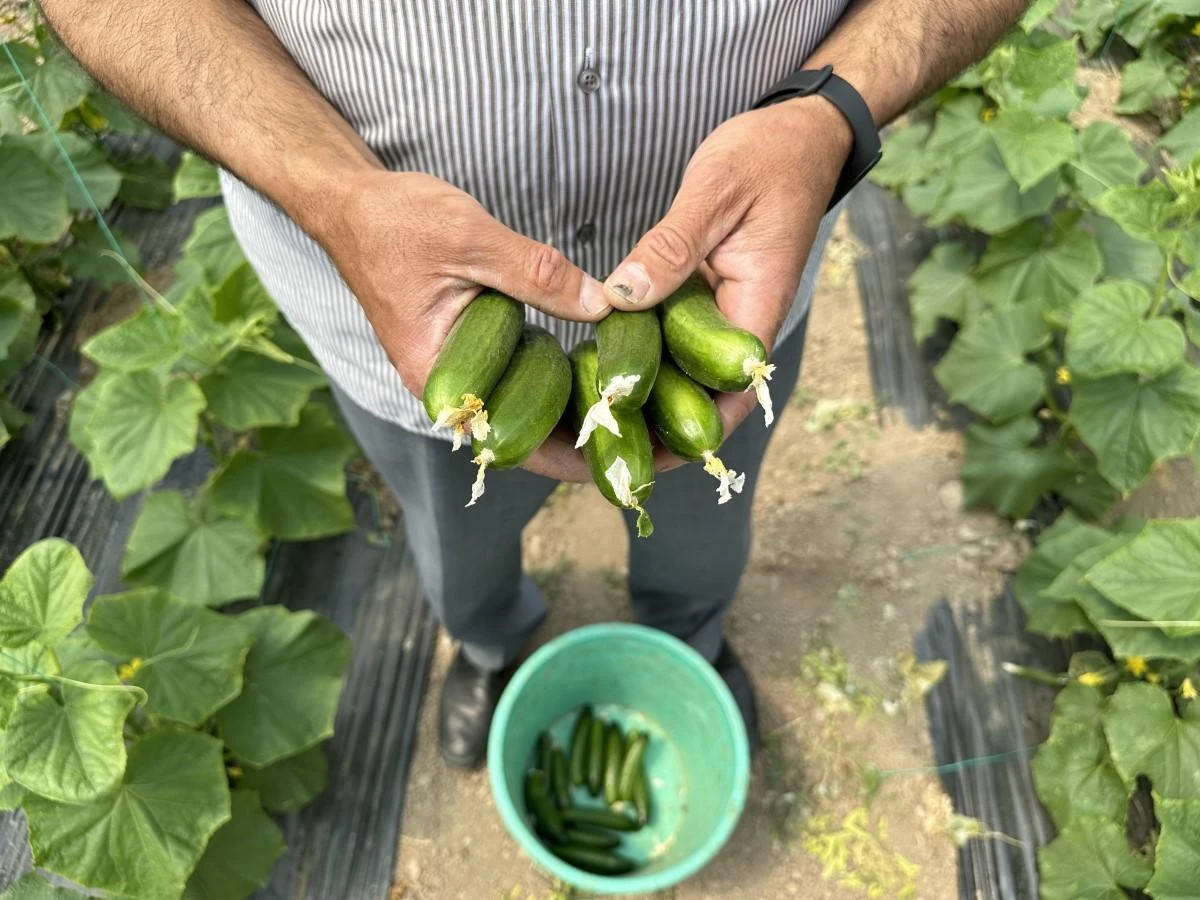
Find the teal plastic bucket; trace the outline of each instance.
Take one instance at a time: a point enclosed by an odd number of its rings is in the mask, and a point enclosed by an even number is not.
[[[490,785],[504,824],[526,853],[551,875],[579,889],[604,894],[652,892],[680,883],[703,867],[728,840],[744,808],[749,778],[749,750],[745,727],[732,695],[713,667],[688,645],[658,630],[630,624],[609,623],[584,627],[556,638],[537,650],[517,671],[502,696],[490,730],[488,756]],[[524,776],[533,765],[538,734],[547,728],[566,753],[579,707],[589,703],[597,716],[618,722],[624,731],[641,728],[651,735],[645,760],[653,807],[650,824],[623,837],[619,852],[639,862],[639,868],[625,876],[600,876],[579,869],[555,857],[534,832],[524,801]],[[581,789],[574,789],[574,801],[582,805],[602,805]]]

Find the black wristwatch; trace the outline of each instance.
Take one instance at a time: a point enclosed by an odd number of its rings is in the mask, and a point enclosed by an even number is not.
[[[857,90],[833,72],[832,66],[828,65],[818,70],[798,70],[775,85],[754,105],[755,109],[794,98],[819,94],[837,107],[850,124],[853,134],[853,150],[843,169],[829,207],[835,206],[878,162],[882,155],[880,137],[869,108]]]

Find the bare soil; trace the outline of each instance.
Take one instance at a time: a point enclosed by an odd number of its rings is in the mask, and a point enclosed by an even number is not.
[[[913,430],[873,409],[862,313],[853,277],[854,245],[841,229],[827,256],[810,326],[802,382],[777,424],[754,509],[756,543],[728,629],[758,685],[766,746],[755,762],[749,805],[733,837],[716,859],[695,878],[660,896],[682,900],[865,898],[867,885],[878,885],[878,896],[950,900],[958,895],[949,802],[930,774],[886,775],[873,799],[864,791],[878,780],[876,772],[931,766],[931,752],[920,692],[922,671],[906,657],[930,607],[942,597],[962,602],[996,595],[1003,570],[1015,568],[1026,549],[1024,540],[996,517],[963,512],[957,475],[962,449],[957,433]],[[485,773],[453,773],[441,763],[436,746],[436,692],[453,647],[444,637],[436,655],[430,699],[423,708],[392,900],[555,900],[574,896],[535,868],[505,831],[493,806]],[[536,643],[587,622],[627,619],[625,532],[617,514],[591,486],[560,489],[524,534],[526,563],[551,598],[552,613]],[[841,852],[851,863],[823,879],[822,861]],[[846,815],[866,816],[864,829],[842,828]]]

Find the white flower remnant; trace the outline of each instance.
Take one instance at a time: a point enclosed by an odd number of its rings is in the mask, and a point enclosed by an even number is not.
[[[485,491],[485,476],[487,467],[495,462],[495,453],[490,449],[485,448],[473,461],[479,468],[472,486],[470,499],[466,506],[473,506],[483,495]]]
[[[640,375],[623,375],[612,378],[602,391],[600,400],[588,410],[581,425],[579,435],[575,446],[577,450],[584,446],[597,427],[603,427],[617,437],[621,436],[619,426],[611,410],[613,403],[630,395],[640,379]]]
[[[703,470],[718,479],[717,493],[719,505],[728,502],[732,496],[731,491],[740,494],[743,490],[745,478],[744,472],[740,474],[731,469],[728,469],[716,455],[710,451],[705,451],[703,455],[704,461]]]
[[[453,427],[453,450],[456,451],[462,446],[465,436],[469,436],[485,440],[490,432],[487,413],[482,400],[474,394],[467,393],[462,396],[463,403],[460,407],[444,406],[433,423],[435,428]]]
[[[773,406],[767,383],[770,380],[776,366],[762,361],[751,355],[743,361],[743,373],[752,379],[747,391],[753,389],[756,393],[758,403],[763,407],[766,426],[770,426],[774,420]]]
[[[605,477],[621,505],[638,512],[637,528],[640,537],[647,537],[653,532],[653,526],[648,515],[636,495],[649,487],[652,482],[634,488],[632,484],[632,475],[624,458],[618,456],[605,472]]]

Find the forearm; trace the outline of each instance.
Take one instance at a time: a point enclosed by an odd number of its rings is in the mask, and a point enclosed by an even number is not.
[[[245,0],[42,0],[43,13],[65,44],[98,81],[158,128],[225,167],[280,205],[310,233],[320,231],[329,200],[352,173],[382,165],[330,103],[324,99]]]
[[[804,63],[806,69],[829,65],[861,93],[878,125],[884,125],[946,82],[983,55],[1014,24],[1028,4],[1028,0],[855,0],[840,22]]]

